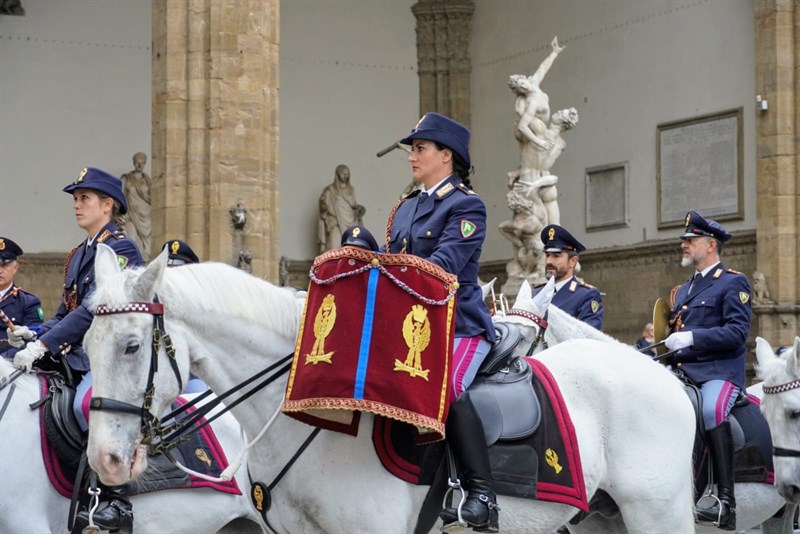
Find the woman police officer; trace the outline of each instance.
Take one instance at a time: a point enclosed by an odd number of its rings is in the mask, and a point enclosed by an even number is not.
[[[62,190],[73,196],[75,215],[78,226],[86,232],[88,238],[71,251],[66,262],[63,300],[55,316],[43,324],[38,339],[33,331],[20,327],[9,333],[9,342],[31,341],[14,357],[14,365],[27,371],[47,354],[53,355],[66,354],[66,362],[73,374],[81,377],[76,389],[75,403],[73,408],[79,423],[85,431],[88,427],[88,400],[91,383],[88,358],[81,347],[83,338],[91,323],[94,314],[83,303],[94,287],[94,258],[97,244],[102,243],[112,248],[118,256],[121,267],[142,265],[142,259],[137,246],[120,228],[116,222],[128,210],[120,179],[96,168],[85,168],[76,180]],[[132,529],[133,515],[131,505],[121,486],[101,492],[101,498],[109,498],[108,505],[93,515],[94,522],[105,530]],[[78,520],[89,521],[86,512],[80,512]]]
[[[472,189],[469,177],[471,164],[468,148],[470,133],[467,128],[446,116],[436,113],[426,113],[412,132],[399,142],[412,147],[409,157],[413,179],[420,189],[406,196],[393,211],[387,226],[387,252],[412,254],[426,259],[458,277],[457,306],[451,392],[453,399],[446,425],[446,434],[461,468],[465,488],[470,493],[461,511],[463,519],[472,527],[491,532],[498,530],[498,508],[492,486],[488,452],[484,439],[483,426],[467,395],[462,395],[471,382],[495,339],[494,327],[477,281],[480,255],[486,232],[486,209],[482,200]],[[446,508],[441,515],[446,525],[459,519],[457,508]]]

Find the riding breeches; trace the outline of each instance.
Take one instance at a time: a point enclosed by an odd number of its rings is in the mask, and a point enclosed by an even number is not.
[[[450,376],[451,384],[451,392],[450,401],[452,402],[462,394],[473,381],[481,364],[487,356],[492,345],[482,336],[474,337],[456,337],[454,342],[453,357],[453,368]]]
[[[732,383],[724,380],[710,380],[700,385],[700,392],[702,397],[703,413],[702,412],[704,427],[706,430],[710,430],[718,426],[727,419],[730,412],[740,392],[740,388]]]

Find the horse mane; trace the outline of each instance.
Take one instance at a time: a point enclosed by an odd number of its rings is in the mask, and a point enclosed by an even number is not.
[[[156,290],[159,299],[165,306],[165,313],[178,317],[189,317],[201,314],[214,317],[232,317],[266,326],[281,336],[293,338],[297,335],[303,303],[302,294],[292,288],[279,287],[227,264],[212,262],[205,262],[165,269],[162,279]],[[111,306],[125,304],[131,300],[132,289],[136,281],[144,271],[143,267],[124,270],[120,275],[120,283],[99,284],[87,302],[91,310],[101,303]]]
[[[618,340],[604,333],[590,325],[576,318],[561,309],[556,305],[552,304],[548,308],[548,312],[551,316],[548,322],[552,324],[562,324],[567,326],[573,333],[570,338],[579,338],[596,340],[606,342],[619,343]],[[553,322],[553,316],[557,320]]]

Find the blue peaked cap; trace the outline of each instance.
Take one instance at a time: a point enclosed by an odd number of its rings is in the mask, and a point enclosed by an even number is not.
[[[471,168],[471,160],[469,153],[470,131],[465,126],[446,116],[435,112],[429,112],[422,117],[415,127],[407,136],[400,140],[401,144],[411,145],[414,139],[419,139],[437,142],[452,150],[466,163],[467,167]]]
[[[16,260],[18,256],[22,256],[23,252],[20,246],[10,239],[2,237],[0,237],[0,264],[9,263]]]
[[[120,213],[125,214],[128,209],[127,202],[123,192],[122,183],[121,179],[99,169],[91,167],[88,167],[83,169],[75,181],[63,188],[64,192],[71,194],[78,189],[88,189],[101,192],[106,194],[118,202],[120,206]]]
[[[566,252],[581,253],[587,249],[564,228],[558,225],[552,224],[545,227],[541,233],[541,240],[544,245],[544,252]]]
[[[358,225],[354,225],[347,228],[343,233],[341,239],[341,246],[354,246],[366,249],[372,251],[376,251],[380,248],[375,238],[364,226]]]
[[[720,224],[713,220],[704,218],[698,213],[694,211],[690,211],[686,214],[684,234],[680,235],[681,239],[692,237],[704,236],[714,238],[723,243],[731,239],[732,235],[728,232]]]

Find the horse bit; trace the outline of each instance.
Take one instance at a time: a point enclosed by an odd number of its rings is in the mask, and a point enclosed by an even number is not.
[[[779,394],[794,389],[800,388],[800,379],[775,386],[765,386],[762,388],[764,394]],[[778,447],[773,447],[773,456],[780,457],[800,457],[800,450],[790,449]]]

